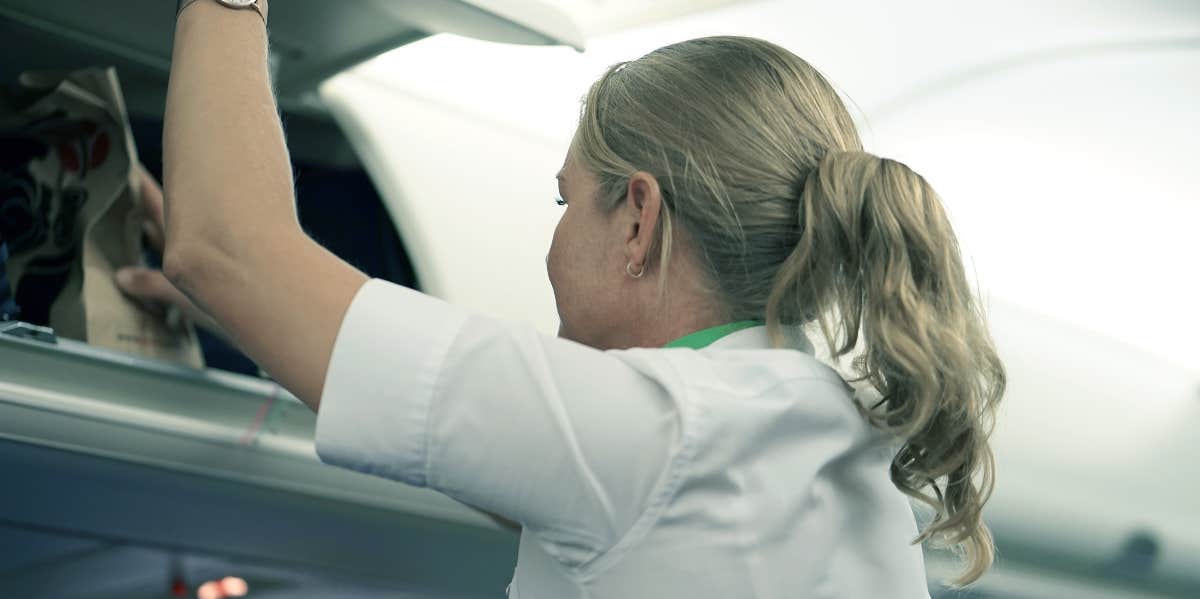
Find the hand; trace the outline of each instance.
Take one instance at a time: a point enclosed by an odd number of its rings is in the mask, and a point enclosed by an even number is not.
[[[167,279],[160,269],[142,267],[124,267],[116,271],[116,282],[122,292],[136,300],[150,312],[167,319],[172,325],[183,317],[226,341],[231,342],[229,335],[206,313],[196,305]],[[162,253],[165,245],[165,229],[162,187],[140,163],[137,167],[145,218],[142,226],[146,241],[152,249]]]

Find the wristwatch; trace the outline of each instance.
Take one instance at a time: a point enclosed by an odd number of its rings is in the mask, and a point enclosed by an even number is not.
[[[259,14],[265,24],[267,20],[267,0],[214,0],[224,7],[241,10],[254,10]],[[177,17],[181,12],[198,0],[179,0],[177,11]]]

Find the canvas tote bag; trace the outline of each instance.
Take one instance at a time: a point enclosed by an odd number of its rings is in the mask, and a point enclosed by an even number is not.
[[[7,245],[8,257],[4,265],[21,320],[54,328],[58,335],[121,351],[202,368],[203,358],[193,325],[185,320],[155,316],[121,293],[112,277],[117,267],[143,264],[141,195],[137,169],[138,159],[117,75],[114,68],[92,68],[65,73],[28,72],[21,75],[17,89],[0,97],[0,243]]]

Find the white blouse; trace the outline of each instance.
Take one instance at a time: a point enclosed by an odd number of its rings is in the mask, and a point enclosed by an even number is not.
[[[759,597],[928,598],[922,551],[909,543],[918,534],[910,504],[888,479],[895,448],[856,412],[850,389],[833,369],[813,358],[811,346],[797,328],[789,331],[789,349],[770,349],[763,326],[736,331],[703,348],[600,350],[466,312],[435,298],[374,278],[356,294],[335,341],[317,421],[316,450],[324,462],[429,488],[523,524],[517,565],[508,596],[530,599]]]

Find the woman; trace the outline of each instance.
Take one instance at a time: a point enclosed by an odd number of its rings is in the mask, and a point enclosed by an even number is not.
[[[591,87],[559,180],[565,208],[546,261],[562,324],[558,339],[465,312],[439,300],[366,276],[322,249],[297,226],[288,158],[268,80],[264,19],[202,0],[183,10],[178,20],[165,126],[165,275],[142,270],[122,274],[129,294],[171,300],[222,330],[266,371],[318,413],[316,447],[323,461],[433,489],[523,526],[512,597],[927,597],[920,541],[942,541],[959,549],[965,560],[960,584],[979,578],[992,561],[992,544],[979,512],[991,490],[993,465],[986,438],[1006,378],[961,264],[957,243],[934,191],[905,165],[864,153],[849,114],[829,84],[810,65],[782,48],[753,38],[708,38],[676,44],[612,68]],[[815,323],[835,365],[850,356],[858,394],[834,368],[818,360],[801,327]],[[919,532],[908,497],[932,507],[932,519]]]

